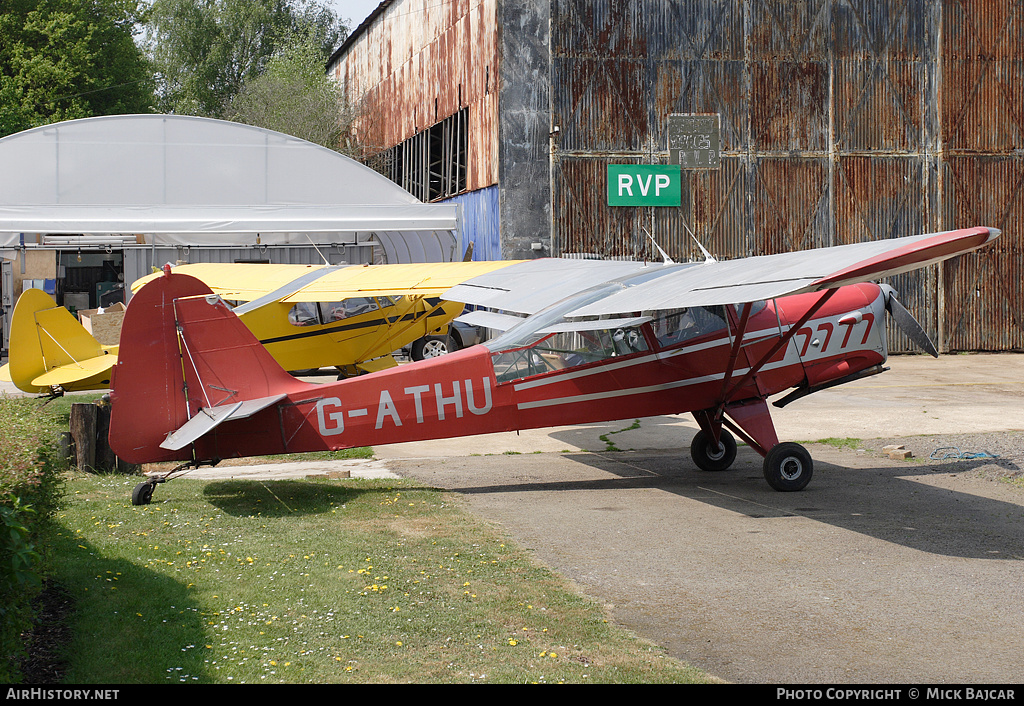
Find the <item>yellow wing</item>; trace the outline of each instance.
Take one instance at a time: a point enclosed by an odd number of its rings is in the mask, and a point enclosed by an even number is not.
[[[197,263],[174,266],[173,272],[191,275],[203,282],[224,299],[239,301],[252,301],[268,294],[308,274],[323,270],[326,266],[306,265],[242,263]],[[162,272],[156,272],[134,282],[130,287],[133,293],[150,281],[162,275]]]
[[[303,302],[336,301],[359,296],[438,296],[446,290],[471,278],[506,267],[517,261],[425,263],[372,265],[305,265],[237,263],[201,263],[177,265],[173,272],[191,275],[204,282],[215,293],[228,300],[251,302],[265,297],[292,303]],[[133,292],[162,273],[154,273],[138,280],[131,287]]]
[[[463,311],[463,303],[440,300],[442,293],[469,279],[512,265],[515,261],[469,262],[318,266],[229,263],[184,264],[172,268],[175,273],[188,274],[204,282],[212,291],[226,300],[244,302],[234,311],[284,369],[293,371],[334,366],[345,372],[352,366],[365,373],[396,365],[392,352],[413,344],[423,336],[448,333],[450,322]],[[163,273],[155,273],[132,284],[133,291]]]

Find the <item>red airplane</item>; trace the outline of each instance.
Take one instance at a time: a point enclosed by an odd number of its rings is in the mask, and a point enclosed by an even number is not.
[[[226,304],[197,279],[168,271],[134,294],[123,321],[119,358],[112,377],[110,446],[121,460],[136,464],[177,460],[183,462],[172,472],[143,481],[133,492],[133,504],[150,503],[155,485],[192,468],[230,458],[336,449],[691,412],[700,427],[691,444],[691,458],[703,470],[725,470],[735,460],[737,436],[763,456],[763,473],[770,486],[779,491],[803,490],[811,478],[814,463],[801,445],[778,440],[767,402],[769,396],[793,390],[773,404],[780,406],[809,393],[882,372],[887,358],[886,311],[933,356],[937,352],[889,287],[870,282],[978,249],[1000,235],[996,228],[975,228],[729,261],[680,264],[547,259],[516,263],[453,287],[443,298],[483,307],[465,317],[505,332],[484,343],[444,356],[326,384],[306,383],[284,372]]]

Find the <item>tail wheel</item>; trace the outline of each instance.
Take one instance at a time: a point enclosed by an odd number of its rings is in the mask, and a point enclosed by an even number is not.
[[[735,439],[727,430],[722,429],[719,436],[719,443],[716,449],[713,438],[702,430],[697,432],[691,443],[691,457],[696,465],[704,471],[722,471],[728,469],[736,459],[737,447]]]
[[[145,481],[138,484],[134,489],[132,495],[132,504],[137,506],[150,504],[156,484],[151,481]]]
[[[801,445],[791,442],[779,443],[772,448],[764,458],[763,471],[765,479],[773,489],[784,492],[801,491],[810,482],[813,472],[813,464],[810,454]]]

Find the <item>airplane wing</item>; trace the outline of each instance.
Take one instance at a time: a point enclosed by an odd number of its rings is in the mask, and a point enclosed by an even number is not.
[[[174,266],[172,270],[177,273],[188,274],[202,281],[215,293],[228,300],[249,302],[258,299],[291,284],[305,282],[322,276],[333,269],[348,266],[236,263],[195,263]],[[156,272],[135,281],[130,287],[133,293],[153,279],[162,276],[163,272]]]
[[[631,277],[645,273],[661,273],[665,266],[655,263],[557,258],[546,258],[515,263],[511,266],[478,276],[455,285],[441,296],[445,299],[495,309],[531,315],[566,297],[574,295],[592,286],[616,279]]]
[[[200,263],[179,265],[172,268],[175,273],[188,274],[203,282],[216,294],[227,300],[247,302],[237,313],[242,313],[273,301],[284,301],[289,303],[335,301],[353,297],[380,296],[437,296],[461,281],[512,265],[517,261],[494,261],[490,262],[462,262],[367,265],[309,265],[230,263]],[[138,280],[131,287],[134,292],[162,273],[154,273]]]
[[[437,296],[459,283],[468,279],[509,267],[518,261],[498,261],[392,264],[378,265],[352,266],[335,270],[309,283],[283,299],[289,302],[301,302],[328,301],[357,296],[385,296],[414,295]]]
[[[534,313],[563,298],[587,288],[581,283],[620,285],[609,294],[564,313],[567,318],[614,315],[655,310],[743,303],[821,290],[892,276],[980,248],[1000,235],[1000,231],[986,226],[719,262],[671,264],[550,259],[531,261],[476,277],[452,288],[442,297],[463,303],[528,314]]]

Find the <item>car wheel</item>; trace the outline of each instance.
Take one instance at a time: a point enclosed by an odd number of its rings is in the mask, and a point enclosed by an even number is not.
[[[416,361],[445,355],[458,349],[458,345],[452,337],[448,336],[429,336],[417,340],[412,346],[411,357]]]

